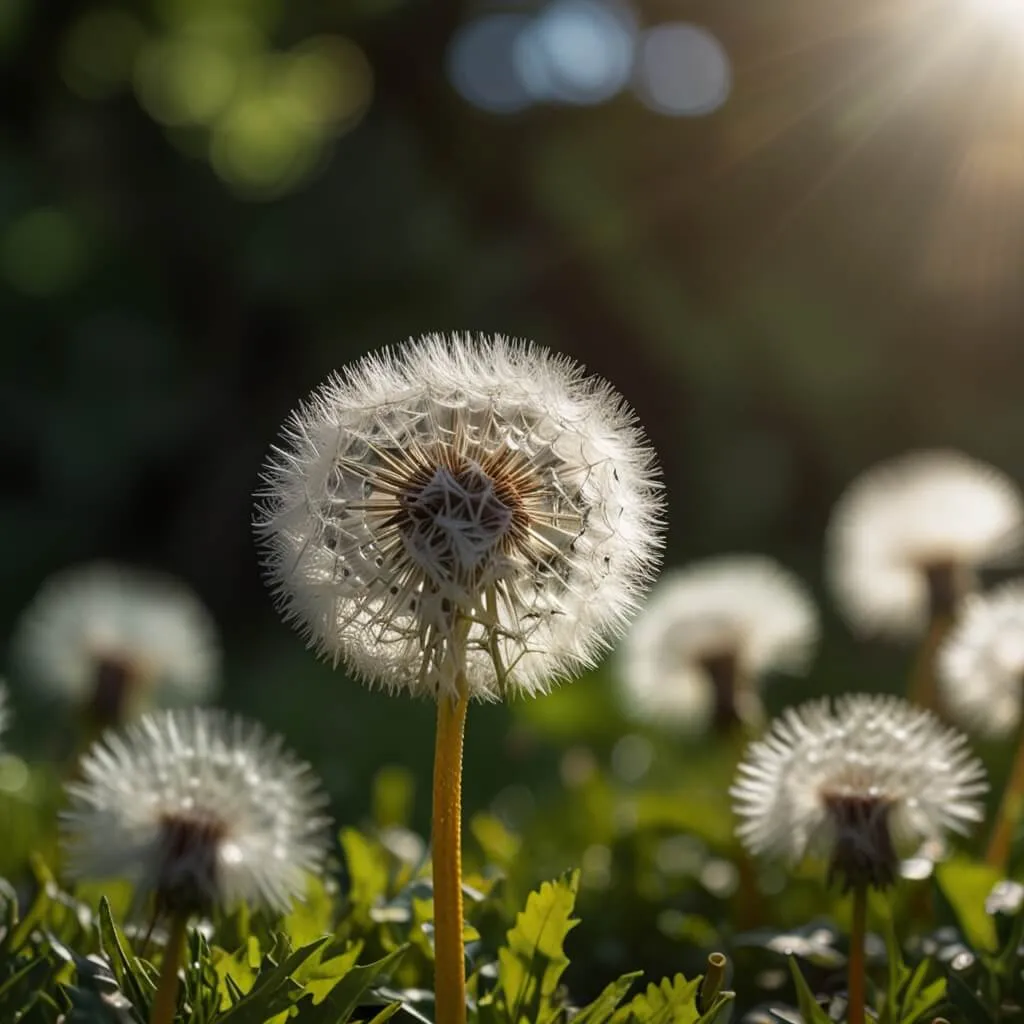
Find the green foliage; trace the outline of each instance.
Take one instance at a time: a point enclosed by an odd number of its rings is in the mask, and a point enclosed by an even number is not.
[[[573,872],[554,882],[544,883],[538,891],[529,895],[525,909],[517,917],[515,925],[508,934],[506,944],[499,952],[497,998],[498,1020],[512,1024],[520,1024],[524,1021],[547,1024],[558,1011],[556,992],[559,981],[569,961],[563,948],[565,938],[578,921],[572,917],[579,881],[579,872]]]

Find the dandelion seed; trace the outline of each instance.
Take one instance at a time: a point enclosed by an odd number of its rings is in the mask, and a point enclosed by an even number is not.
[[[269,736],[259,726],[216,710],[196,709],[150,712],[120,731],[110,731],[87,752],[81,764],[81,780],[68,785],[70,803],[60,822],[69,875],[83,879],[126,878],[135,884],[137,901],[153,895],[157,912],[183,918],[245,903],[284,912],[304,894],[307,874],[321,871],[326,847],[325,800],[310,769],[285,750],[279,737]]]
[[[740,839],[751,852],[799,862],[809,855],[827,860],[829,879],[848,889],[885,888],[893,884],[899,869],[899,856],[927,839],[941,840],[948,832],[965,833],[984,817],[980,801],[987,788],[983,766],[971,752],[963,735],[941,724],[933,714],[894,697],[855,695],[809,703],[783,713],[763,739],[750,744],[731,791]]]
[[[973,595],[964,605],[960,618],[943,646],[939,659],[939,691],[943,706],[952,718],[969,730],[990,738],[1005,737],[1019,726],[1024,692],[1024,582],[1013,581],[997,588],[986,595]]]
[[[974,588],[974,570],[1006,559],[1019,552],[1024,534],[1024,500],[1015,484],[995,469],[954,451],[917,451],[877,465],[854,482],[836,505],[829,528],[829,571],[836,599],[851,624],[861,632],[907,636],[919,635],[930,621],[951,617],[960,599]]]
[[[15,660],[27,679],[58,698],[84,708],[98,728],[116,724],[149,706],[196,703],[209,697],[217,683],[221,657],[216,630],[210,615],[192,592],[168,576],[101,563],[65,570],[48,580],[22,616],[13,643]]]
[[[623,400],[605,383],[589,379],[571,361],[527,344],[495,339],[432,336],[365,358],[328,382],[294,414],[267,471],[255,529],[267,552],[269,576],[285,616],[299,627],[318,651],[372,683],[416,694],[458,696],[444,665],[454,644],[464,649],[465,675],[471,698],[500,699],[508,692],[541,693],[556,679],[586,666],[623,630],[657,564],[662,506],[652,455]]]
[[[761,676],[772,669],[797,673],[806,668],[818,636],[817,610],[801,582],[768,557],[739,555],[708,560],[664,575],[627,636],[622,655],[620,676],[626,710],[636,717],[701,732],[713,722],[724,728],[739,720],[754,722],[762,716],[757,684]]]

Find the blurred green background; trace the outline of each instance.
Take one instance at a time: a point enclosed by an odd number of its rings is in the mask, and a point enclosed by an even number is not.
[[[909,651],[857,648],[828,607],[822,584],[822,535],[831,505],[850,477],[877,459],[917,445],[956,445],[1024,480],[1020,266],[1024,248],[1024,24],[993,0],[789,0],[452,2],[448,0],[148,0],[130,3],[6,0],[0,7],[0,432],[5,500],[0,505],[1,635],[50,571],[99,556],[168,569],[194,586],[219,619],[228,656],[224,703],[271,722],[326,777],[341,822],[360,822],[371,812],[371,779],[386,764],[413,771],[413,824],[427,827],[433,706],[365,691],[315,659],[276,615],[262,583],[249,524],[262,461],[288,411],[331,371],[371,349],[428,331],[469,330],[522,335],[571,355],[614,382],[633,405],[660,455],[669,496],[668,564],[729,551],[767,551],[801,573],[825,605],[825,639],[811,676],[771,691],[771,706],[827,688],[902,689]],[[540,702],[471,709],[466,750],[466,814],[494,804],[513,824],[595,759],[628,782],[653,749],[629,740],[606,668]],[[681,785],[702,772],[701,753],[657,737]]]

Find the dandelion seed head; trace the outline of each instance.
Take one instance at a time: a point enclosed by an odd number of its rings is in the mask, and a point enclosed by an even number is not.
[[[393,690],[434,696],[454,693],[452,676],[442,669],[454,645],[464,649],[470,696],[499,699],[504,689],[529,694],[543,691],[553,680],[591,664],[630,618],[658,563],[662,505],[654,458],[630,411],[609,385],[586,376],[572,361],[529,344],[498,338],[433,335],[365,357],[329,380],[292,417],[266,471],[256,523],[270,581],[284,616],[300,628],[317,651],[369,682]]]
[[[20,619],[13,642],[14,658],[27,680],[60,699],[82,705],[92,704],[101,721],[119,721],[123,701],[140,711],[148,705],[178,705],[206,700],[218,684],[221,656],[216,627],[208,611],[187,587],[166,575],[104,563],[95,563],[64,570],[47,580]]]
[[[1011,581],[984,595],[972,595],[964,604],[961,615],[939,653],[937,669],[940,698],[951,718],[970,731],[992,738],[1008,736],[1020,723],[1024,686],[1024,581]]]
[[[777,718],[765,737],[749,745],[730,793],[739,823],[736,833],[749,851],[797,863],[808,855],[828,860],[830,877],[846,887],[871,886],[882,888],[891,885],[899,868],[898,857],[926,840],[940,840],[949,832],[964,834],[983,817],[981,798],[988,789],[983,765],[971,752],[963,735],[943,725],[933,714],[894,697],[853,695],[808,703]]]
[[[948,614],[972,586],[974,569],[1003,561],[1019,552],[1024,535],[1024,501],[1014,482],[995,469],[952,450],[916,451],[879,464],[854,481],[836,505],[828,531],[828,572],[838,604],[852,625],[861,632],[908,636],[920,633],[934,613]]]
[[[686,568],[665,573],[623,643],[619,674],[626,711],[641,718],[668,723],[697,733],[709,726],[724,702],[736,705],[730,709],[741,719],[756,718],[761,710],[756,687],[762,674],[774,670],[798,673],[806,668],[817,640],[819,627],[816,607],[801,582],[770,558],[752,555],[735,555],[702,561]]]
[[[307,873],[321,871],[326,849],[325,799],[310,769],[285,750],[279,737],[267,735],[260,726],[216,710],[195,708],[151,712],[118,731],[111,730],[83,756],[79,780],[68,785],[69,807],[61,816],[61,836],[70,876],[82,879],[126,878],[135,884],[137,901],[152,895],[160,911],[207,913],[215,906],[230,908],[242,903],[285,912],[305,891]]]

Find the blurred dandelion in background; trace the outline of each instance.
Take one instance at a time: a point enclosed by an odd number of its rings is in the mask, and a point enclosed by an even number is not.
[[[193,917],[243,905],[284,913],[305,894],[309,877],[322,871],[327,848],[329,819],[323,814],[327,800],[309,766],[295,759],[277,736],[267,735],[260,726],[212,709],[154,712],[118,731],[110,731],[83,756],[79,780],[67,786],[69,805],[61,814],[61,838],[68,876],[80,879],[125,878],[134,884],[136,905],[141,908],[152,897],[154,919],[168,920],[170,926],[150,1021],[165,1024],[173,1018],[187,925]]]
[[[1013,580],[983,595],[973,595],[965,602],[961,616],[940,650],[938,668],[940,706],[944,712],[967,729],[987,738],[997,739],[1016,735],[1016,747],[990,837],[987,854],[988,864],[1002,871],[1006,870],[1013,838],[1021,817],[1024,798],[1024,733],[1020,732],[1024,675],[1024,581]]]
[[[213,708],[153,711],[119,731],[108,731],[83,757],[80,780],[67,785],[70,802],[60,821],[69,876],[82,879],[124,878],[136,885],[136,900],[141,908],[152,895],[158,914],[210,914],[215,906],[229,909],[242,903],[285,913],[305,892],[308,874],[321,870],[327,845],[326,799],[309,767],[285,750],[281,738],[267,734],[260,726]]]
[[[818,611],[801,581],[770,558],[752,555],[735,555],[710,559],[664,574],[627,636],[621,652],[619,677],[624,710],[633,717],[698,733],[713,725],[725,730],[740,722],[755,726],[761,718],[760,684],[765,673],[776,670],[796,673],[807,670],[819,633]]]
[[[995,468],[954,450],[913,451],[877,465],[857,478],[836,503],[828,528],[826,569],[839,609],[858,633],[896,637],[923,637],[908,684],[908,697],[921,706],[933,708],[936,702],[936,658],[965,597],[976,590],[978,569],[1008,562],[1020,553],[1024,530],[1024,500],[1015,482]]]
[[[887,890],[896,883],[901,871],[900,855],[927,851],[929,843],[940,853],[947,833],[965,834],[984,819],[983,798],[988,788],[984,766],[971,751],[964,735],[942,723],[933,713],[895,697],[858,694],[811,702],[788,710],[773,722],[767,735],[749,746],[730,791],[738,823],[737,835],[750,853],[797,864],[811,856],[827,863],[827,882],[853,894],[847,966],[849,1022],[866,1022],[866,955],[868,890]]]
[[[17,675],[27,684],[77,708],[95,730],[119,723],[154,705],[181,705],[205,701],[213,695],[220,681],[221,653],[217,628],[209,612],[190,589],[170,576],[109,563],[94,563],[63,570],[46,581],[19,620],[12,641],[12,657]]]
[[[939,656],[939,692],[942,709],[964,728],[985,737],[998,738],[1012,734],[1021,721],[1022,693],[1024,689],[1024,581],[1010,581],[983,595],[973,595],[965,602],[961,616],[945,642]]]
[[[899,852],[911,853],[923,840],[943,838],[947,832],[965,834],[984,818],[981,799],[988,789],[984,769],[961,733],[945,725],[930,712],[894,697],[857,694],[815,701],[787,711],[774,721],[766,737],[750,744],[731,791],[741,840],[750,851],[796,864],[806,857],[822,858],[828,865],[829,881],[846,888],[891,886],[897,876]]]
[[[838,606],[858,633],[917,637],[934,617],[953,615],[960,600],[976,587],[975,570],[1006,561],[1019,552],[1024,534],[1024,502],[1017,484],[995,468],[955,451],[916,451],[876,465],[851,484],[835,506],[828,530],[828,571]]]

